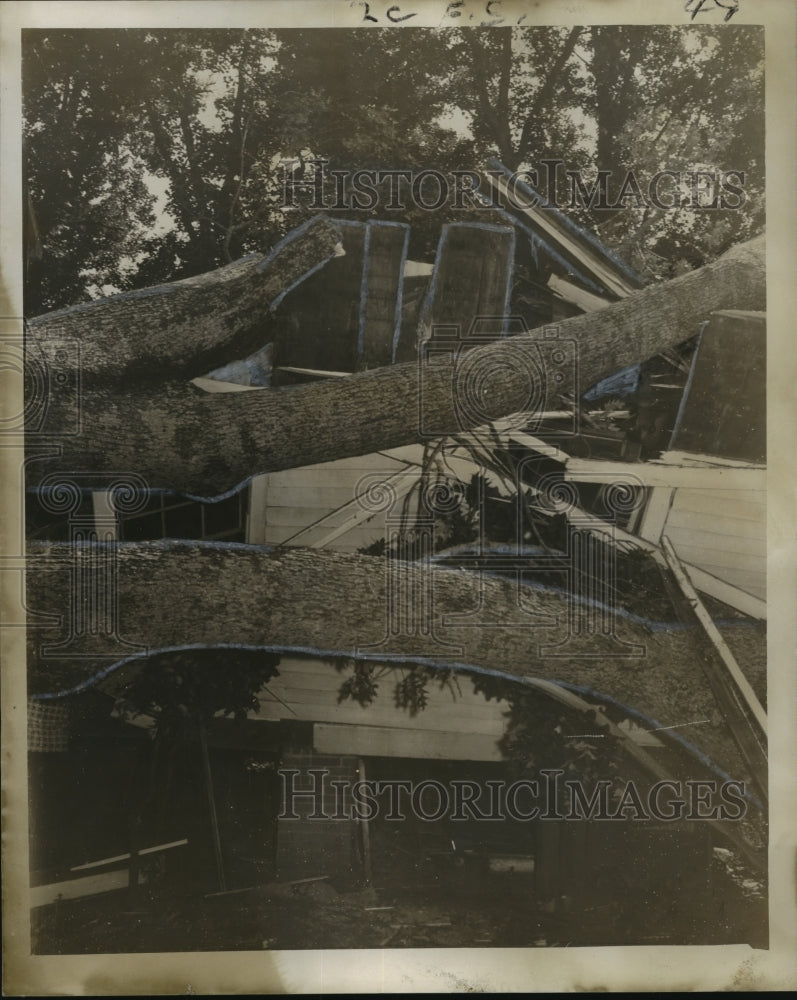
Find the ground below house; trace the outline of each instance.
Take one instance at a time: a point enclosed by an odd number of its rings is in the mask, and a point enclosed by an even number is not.
[[[271,883],[246,892],[206,897],[153,881],[142,887],[139,900],[133,901],[125,891],[52,904],[32,911],[34,951],[40,954],[255,950],[498,947],[548,947],[653,944],[713,944],[748,943],[757,948],[767,948],[767,906],[764,886],[728,848],[713,848],[708,880],[692,886],[687,879],[670,886],[671,892],[641,891],[632,879],[617,884],[611,898],[584,903],[562,901],[557,912],[548,912],[534,902],[532,876],[517,872],[487,873],[440,860],[413,868],[384,867],[376,880],[384,885],[345,891],[328,879],[292,884]]]

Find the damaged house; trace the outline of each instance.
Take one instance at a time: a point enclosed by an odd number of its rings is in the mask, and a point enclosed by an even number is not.
[[[533,838],[521,822],[484,835],[476,824],[431,829],[417,824],[404,842],[386,824],[357,817],[302,823],[285,817],[283,772],[324,768],[344,783],[409,774],[417,778],[502,777],[518,723],[514,690],[470,682],[455,642],[430,658],[415,651],[430,616],[419,607],[436,596],[391,569],[400,562],[496,578],[517,589],[545,587],[569,596],[560,626],[544,647],[553,665],[545,677],[527,677],[523,686],[545,704],[551,730],[607,734],[631,767],[651,780],[718,775],[718,765],[639,706],[614,699],[590,684],[559,681],[559,662],[572,638],[610,637],[618,659],[640,654],[629,627],[667,632],[641,596],[631,612],[622,603],[636,566],[646,581],[655,576],[678,614],[672,629],[698,629],[710,684],[723,718],[753,779],[751,798],[760,808],[767,795],[762,666],[744,661],[765,618],[765,315],[754,310],[714,311],[685,342],[574,394],[579,346],[558,331],[561,322],[601,311],[641,291],[644,281],[596,239],[525,186],[516,183],[510,207],[490,213],[490,222],[446,224],[433,261],[408,260],[409,226],[380,220],[336,222],[340,239],[331,258],[306,270],[273,296],[270,338],[246,359],[214,367],[192,382],[207,393],[263,393],[348,379],[360,372],[417,362],[421,442],[263,474],[213,500],[160,491],[131,511],[119,511],[109,490],[89,488],[66,526],[29,501],[29,529],[44,538],[73,538],[75,519],[99,540],[128,542],[178,538],[384,557],[384,636],[346,656],[330,642],[268,648],[280,661],[241,723],[216,715],[200,749],[204,779],[129,841],[128,818],[104,823],[104,835],[53,847],[38,844],[34,905],[138,885],[145,848],[165,865],[201,840],[191,873],[208,895],[248,891],[261,882],[309,884],[316,880],[389,887],[403,878],[399,854],[425,881],[462,868],[473,889],[507,876],[557,914],[574,904],[598,906],[587,887],[602,864],[607,885],[616,879],[625,846],[607,834],[540,825]],[[132,653],[119,668],[99,672],[88,685],[99,718],[92,739],[77,739],[65,701],[33,697],[30,718],[34,777],[49,789],[66,777],[60,755],[76,754],[94,776],[81,786],[89,799],[131,755],[146,756],[155,717],[122,718],[117,707],[140,665]],[[754,865],[761,862],[756,846],[726,824],[706,832],[653,830],[638,852],[707,857],[715,840]],[[470,350],[537,330],[515,413],[493,409],[493,389],[508,373]],[[449,378],[460,424],[447,423],[422,401],[426,374]],[[96,749],[112,732],[118,758],[104,772]],[[509,174],[493,163],[487,178],[497,193],[508,194]],[[400,931],[385,939],[393,945],[416,941]],[[55,805],[38,830],[59,822]],[[478,607],[462,609],[481,625]],[[651,887],[667,876],[650,870]]]

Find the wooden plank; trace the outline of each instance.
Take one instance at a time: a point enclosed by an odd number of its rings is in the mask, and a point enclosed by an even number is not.
[[[128,888],[129,878],[129,872],[127,868],[121,870],[103,873],[34,887],[30,887],[30,907],[37,907],[50,904],[59,899],[75,899]]]
[[[679,489],[672,505],[678,510],[712,515],[719,510],[725,515],[740,519],[750,520],[766,524],[766,495],[762,493],[741,491],[737,493],[719,492],[708,492],[700,490],[691,490]]]
[[[747,556],[753,564],[757,561],[764,562],[766,557],[766,539],[759,537],[749,537],[743,534],[734,534],[732,530],[721,531],[724,522],[718,519],[717,531],[712,532],[691,524],[685,525],[674,522],[672,518],[668,518],[666,531],[676,548],[692,562],[699,565],[708,558],[702,554],[716,551],[724,556],[737,555]],[[737,562],[728,562],[727,565],[737,565]],[[716,565],[726,564],[721,560]],[[748,565],[743,562],[742,566]]]
[[[688,552],[688,558],[691,564],[699,566],[705,565],[742,571],[763,572],[765,565],[764,553],[758,558],[749,553],[726,550],[720,547],[712,548],[694,545],[687,545],[681,550],[685,557]]]
[[[69,871],[81,871],[117,863],[131,858],[131,853],[125,853],[116,856],[71,867]],[[188,840],[185,838],[179,840],[150,847],[141,849],[136,852],[139,856],[158,853],[188,844]]]
[[[662,452],[658,459],[650,461],[657,463],[687,466],[745,468],[766,468],[765,464],[758,464],[746,461],[719,456],[673,449]]]
[[[590,460],[570,457],[566,460],[564,478],[569,481],[581,481],[612,482],[631,478],[648,487],[680,487],[705,490],[742,491],[753,491],[762,492],[766,490],[766,470],[758,467],[744,468],[718,467],[687,467],[645,462],[633,463]]]
[[[531,200],[515,189],[511,189],[506,178],[489,173],[484,174],[491,186],[501,193],[513,210],[519,213],[531,222],[535,230],[542,234],[543,238],[552,242],[556,249],[563,251],[581,266],[592,277],[618,298],[623,298],[637,290],[618,273],[617,269],[609,266],[585,241],[577,239],[565,229],[557,223],[552,215],[539,207],[532,205]]]
[[[260,711],[257,717],[259,721],[277,721],[288,718],[317,723],[327,723],[382,726],[392,730],[419,732],[433,730],[455,734],[500,736],[505,731],[505,721],[502,717],[492,718],[486,715],[481,719],[464,713],[433,711],[428,708],[414,716],[407,711],[391,706],[380,707],[375,704],[364,707],[354,702],[347,701],[340,704],[332,698],[314,703],[295,700],[272,701],[264,698],[260,701]]]
[[[767,616],[767,607],[762,595],[746,592],[727,580],[723,579],[708,571],[687,563],[686,568],[696,588],[702,592],[756,619],[765,620]],[[582,510],[568,515],[571,521],[616,545],[623,551],[643,550],[662,565],[666,565],[662,552],[655,544],[621,529],[610,525],[594,515],[590,515]]]
[[[314,746],[320,753],[354,753],[364,757],[395,757],[448,760],[501,761],[502,757],[494,737],[463,733],[437,732],[433,730],[416,732],[375,726],[330,724],[320,723],[314,727]]]
[[[249,503],[246,522],[246,541],[250,544],[263,544],[265,540],[265,533],[268,505],[268,491],[269,475],[257,475],[251,480],[249,494]]]
[[[719,508],[715,517],[707,512],[698,512],[685,510],[678,507],[676,498],[667,520],[669,530],[682,529],[698,531],[708,535],[715,535],[719,537],[738,536],[742,535],[747,539],[767,540],[766,521],[741,518],[730,516]]]
[[[403,278],[403,265],[409,238],[409,226],[372,220],[367,223],[366,245],[367,249],[363,278],[365,296],[360,315],[359,345],[360,361],[366,368],[386,366],[395,362],[394,351],[401,320],[400,295]]]
[[[244,385],[237,383],[223,381],[202,376],[192,379],[191,382],[199,388],[209,393],[223,393],[261,390],[267,387],[260,386]]]
[[[435,268],[421,315],[419,334],[424,340],[467,341],[476,317],[503,317],[507,315],[511,287],[515,237],[513,228],[476,223],[449,223],[443,227],[435,262]],[[438,326],[448,327],[445,334],[432,332]],[[496,335],[500,337],[502,330],[491,330]]]
[[[583,289],[579,286],[552,273],[547,283],[554,293],[567,301],[575,305],[584,312],[593,312],[607,307],[612,302]]]
[[[367,814],[358,818],[358,823],[361,837],[363,856],[363,872],[366,885],[372,884],[372,864],[371,853],[369,820]],[[359,758],[357,764],[357,773],[360,781],[365,782],[368,780],[365,759]],[[380,907],[370,909],[385,909]]]
[[[641,516],[641,520],[638,530],[640,537],[657,545],[659,541],[669,514],[674,492],[670,487],[658,487],[651,490]]]
[[[730,650],[698,596],[670,540],[663,535],[662,547],[669,567],[707,636],[714,646],[727,671],[743,698],[745,703],[765,734],[767,733],[767,716],[750,684],[744,675]]]
[[[288,365],[281,365],[274,370],[296,374],[305,375],[322,379],[335,378],[344,378],[350,376],[353,372],[343,371],[335,371],[300,367]]]

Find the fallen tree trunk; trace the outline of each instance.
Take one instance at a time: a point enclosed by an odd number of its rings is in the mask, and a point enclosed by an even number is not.
[[[238,645],[376,660],[458,665],[515,676],[558,680],[592,688],[644,713],[664,727],[685,727],[684,734],[738,778],[746,772],[699,664],[693,633],[687,629],[653,632],[632,620],[617,616],[613,634],[603,618],[594,629],[586,626],[575,597],[525,586],[519,592],[516,582],[455,570],[326,551],[167,541],[94,547],[41,542],[30,547],[27,577],[29,610],[61,617],[61,627],[42,628],[31,615],[28,630],[30,689],[35,692],[62,692],[88,683],[116,662],[167,648]],[[109,629],[105,605],[99,608],[100,627],[92,628],[85,609],[103,592],[119,607],[119,620]],[[390,638],[388,625],[402,609],[409,626]],[[419,619],[421,607],[433,608],[433,618]],[[116,569],[110,573],[108,555],[116,559]]]
[[[125,345],[125,382],[103,377],[100,360],[80,391],[80,433],[60,439],[60,455],[39,459],[32,456],[29,485],[48,472],[86,470],[109,482],[119,473],[135,469],[154,487],[173,489],[197,496],[214,497],[239,485],[252,475],[383,450],[458,432],[522,410],[548,408],[563,393],[579,393],[601,378],[693,337],[713,310],[766,308],[764,238],[760,237],[736,247],[711,264],[666,283],[650,287],[600,311],[563,321],[555,339],[536,331],[473,348],[459,364],[443,357],[420,364],[408,363],[309,385],[225,394],[209,394],[172,375],[178,370],[188,377],[213,364],[240,358],[244,344],[259,346],[227,329],[225,350],[233,344],[238,352],[220,359],[218,337],[190,334],[197,315],[187,282],[179,300],[168,308],[156,339],[160,353],[147,354],[146,325],[153,320],[149,304],[143,330],[132,306],[126,312],[120,335]],[[66,426],[76,405],[75,398],[55,393],[48,400],[50,427]],[[29,332],[33,340],[46,339],[62,321],[62,313],[35,320]],[[92,324],[117,307],[110,301],[91,307]],[[93,358],[108,340],[95,337],[87,325]],[[224,314],[223,324],[249,321],[239,310]],[[258,279],[250,267],[241,288]],[[217,328],[207,319],[202,329]]]
[[[132,291],[36,317],[28,321],[28,334],[33,343],[46,347],[52,341],[74,340],[78,346],[81,383],[88,392],[95,385],[126,383],[152,384],[175,378],[189,379],[207,374],[212,369],[251,354],[273,338],[268,328],[272,310],[286,292],[335,255],[341,236],[338,226],[321,214],[291,232],[265,256],[253,255],[207,273],[168,284]]]

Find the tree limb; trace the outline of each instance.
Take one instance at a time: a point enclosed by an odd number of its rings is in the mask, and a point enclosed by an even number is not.
[[[134,468],[149,480],[150,485],[207,497],[217,496],[257,474],[361,455],[456,433],[520,411],[546,406],[546,400],[563,393],[581,393],[598,380],[692,338],[712,312],[721,309],[765,310],[765,244],[762,236],[734,248],[713,263],[668,282],[646,288],[598,312],[577,316],[560,323],[555,341],[539,331],[478,346],[466,355],[468,370],[488,373],[487,380],[475,379],[487,393],[474,400],[463,395],[456,368],[451,363],[405,363],[337,379],[278,389],[209,394],[186,382],[158,380],[166,363],[192,373],[209,370],[208,357],[220,358],[227,316],[241,316],[240,299],[245,295],[245,310],[265,316],[277,287],[268,276],[261,281],[259,264],[238,264],[243,273],[224,297],[229,312],[212,319],[202,313],[208,302],[219,297],[212,275],[180,284],[181,322],[169,311],[170,285],[159,291],[154,304],[143,298],[151,324],[161,317],[149,354],[141,349],[139,365],[141,384],[86,384],[80,401],[82,433],[61,438],[61,456],[30,459],[31,486],[39,472],[87,470],[107,478]],[[245,355],[267,339],[255,329],[253,337],[229,336],[227,354],[217,364]],[[74,401],[54,393],[48,401],[53,427],[66,426]],[[117,298],[88,307],[86,312],[103,320],[105,310],[122,310]],[[200,348],[204,367],[188,363],[186,343]],[[33,338],[55,325],[32,325]],[[327,222],[318,224],[325,238],[334,238]],[[558,363],[553,355],[561,345],[564,360]],[[139,341],[129,336],[130,357]],[[136,325],[136,334],[147,337],[147,328]],[[117,328],[110,322],[107,337]]]
[[[745,772],[695,655],[695,637],[690,630],[654,632],[624,618],[616,618],[615,638],[600,630],[569,634],[569,618],[575,598],[553,591],[541,590],[463,570],[435,568],[428,564],[393,562],[388,575],[384,559],[319,550],[169,541],[114,544],[118,572],[114,578],[120,611],[119,636],[126,641],[99,658],[44,656],[41,647],[68,636],[68,621],[59,629],[28,627],[29,661],[33,691],[62,691],[80,685],[122,658],[174,647],[234,644],[393,661],[460,665],[502,672],[509,676],[554,679],[594,688],[650,716],[663,726],[705,720],[693,738],[727,768]],[[66,544],[46,543],[30,546],[28,562],[28,606],[35,611],[64,616],[76,585],[74,567],[82,552]],[[433,595],[434,622],[431,636],[422,629],[387,641],[389,601],[415,599],[421,591]],[[635,655],[627,656],[630,642],[638,647]]]
[[[249,257],[207,273],[169,284],[134,291],[40,316],[29,321],[30,340],[43,346],[54,340],[74,339],[79,346],[81,378],[87,387],[122,380],[150,384],[172,378],[195,378],[229,361],[246,356],[271,339],[264,330],[276,299],[333,256],[341,233],[327,217],[320,215],[291,233],[265,257]]]

